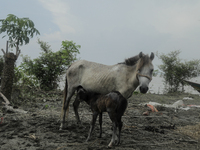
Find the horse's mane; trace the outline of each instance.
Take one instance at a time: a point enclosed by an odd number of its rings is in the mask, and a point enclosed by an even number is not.
[[[125,59],[125,61],[118,64],[124,64],[128,66],[134,66],[140,58],[139,55],[138,55]]]
[[[140,58],[140,57],[139,56],[139,55],[134,56],[127,59],[125,59],[125,61],[118,64],[124,64],[128,66],[132,66],[136,65],[139,59],[141,60],[140,61],[141,62],[137,65],[139,65],[138,68],[141,68],[144,64],[149,63],[149,59],[150,60],[148,55],[144,55],[143,53],[143,57],[141,59]]]

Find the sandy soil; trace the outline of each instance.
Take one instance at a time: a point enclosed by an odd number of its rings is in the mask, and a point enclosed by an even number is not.
[[[110,141],[112,132],[111,127],[111,122],[108,117],[107,113],[104,113],[103,118],[103,131],[102,138],[98,138],[99,128],[97,120],[96,126],[92,135],[91,139],[87,144],[85,141],[88,134],[91,117],[91,112],[86,104],[82,102],[79,111],[82,124],[77,126],[72,106],[71,104],[69,116],[67,122],[67,127],[65,130],[59,131],[61,102],[62,96],[58,98],[45,98],[45,103],[41,99],[31,103],[27,103],[24,105],[20,106],[20,108],[28,111],[28,114],[19,114],[0,111],[0,117],[3,117],[3,121],[0,125],[0,149],[5,150],[77,150],[93,149],[98,150],[107,149],[107,146]],[[124,124],[121,135],[121,144],[118,146],[114,146],[113,149],[120,150],[118,149],[130,150],[146,150],[150,149],[159,150],[165,150],[172,149],[176,150],[191,149],[200,149],[200,108],[192,108],[189,110],[185,110],[170,108],[158,107],[158,112],[151,112],[149,116],[144,116],[143,112],[149,110],[148,107],[138,104],[149,102],[149,101],[158,102],[164,104],[172,104],[178,100],[182,100],[185,105],[195,104],[200,106],[200,99],[199,95],[182,94],[164,95],[149,94],[143,95],[140,94],[134,95],[128,100],[128,107],[122,119]],[[192,100],[183,100],[183,97],[189,97],[194,99]]]

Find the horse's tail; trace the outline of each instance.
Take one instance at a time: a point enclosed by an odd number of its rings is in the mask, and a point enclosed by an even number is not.
[[[67,94],[68,90],[68,85],[67,78],[66,76],[65,82],[64,95],[63,105],[62,108],[61,113],[61,117],[63,117],[64,113],[64,109],[66,101]],[[68,105],[67,111],[67,115],[65,116],[68,116],[68,113],[69,107]]]

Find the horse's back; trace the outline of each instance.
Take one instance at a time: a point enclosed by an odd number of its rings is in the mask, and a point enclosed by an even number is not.
[[[80,60],[78,61],[73,63],[70,67],[67,72],[67,78],[69,78],[68,82],[69,81],[72,84],[76,86],[81,86],[88,91],[99,92],[103,94],[105,94],[109,92],[107,91],[111,91],[115,88],[111,85],[115,83],[115,80],[117,73],[112,73],[114,72],[112,71],[117,72],[116,65],[110,66],[97,63],[84,60]]]

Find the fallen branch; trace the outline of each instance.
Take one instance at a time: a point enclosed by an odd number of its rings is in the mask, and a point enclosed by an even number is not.
[[[2,107],[4,108],[2,109],[5,109],[7,111],[17,113],[22,113],[26,114],[28,112],[21,109],[15,109],[11,106],[6,105]]]
[[[3,106],[3,110],[4,108],[7,112],[8,111],[16,113],[26,113],[28,112],[20,109],[15,109],[11,106],[9,106],[10,103],[8,99],[0,92],[1,97],[2,97],[5,102],[1,102],[6,106]]]
[[[0,92],[1,97],[2,97],[5,102],[6,103],[2,102],[4,105],[9,105],[10,103],[6,97]]]

